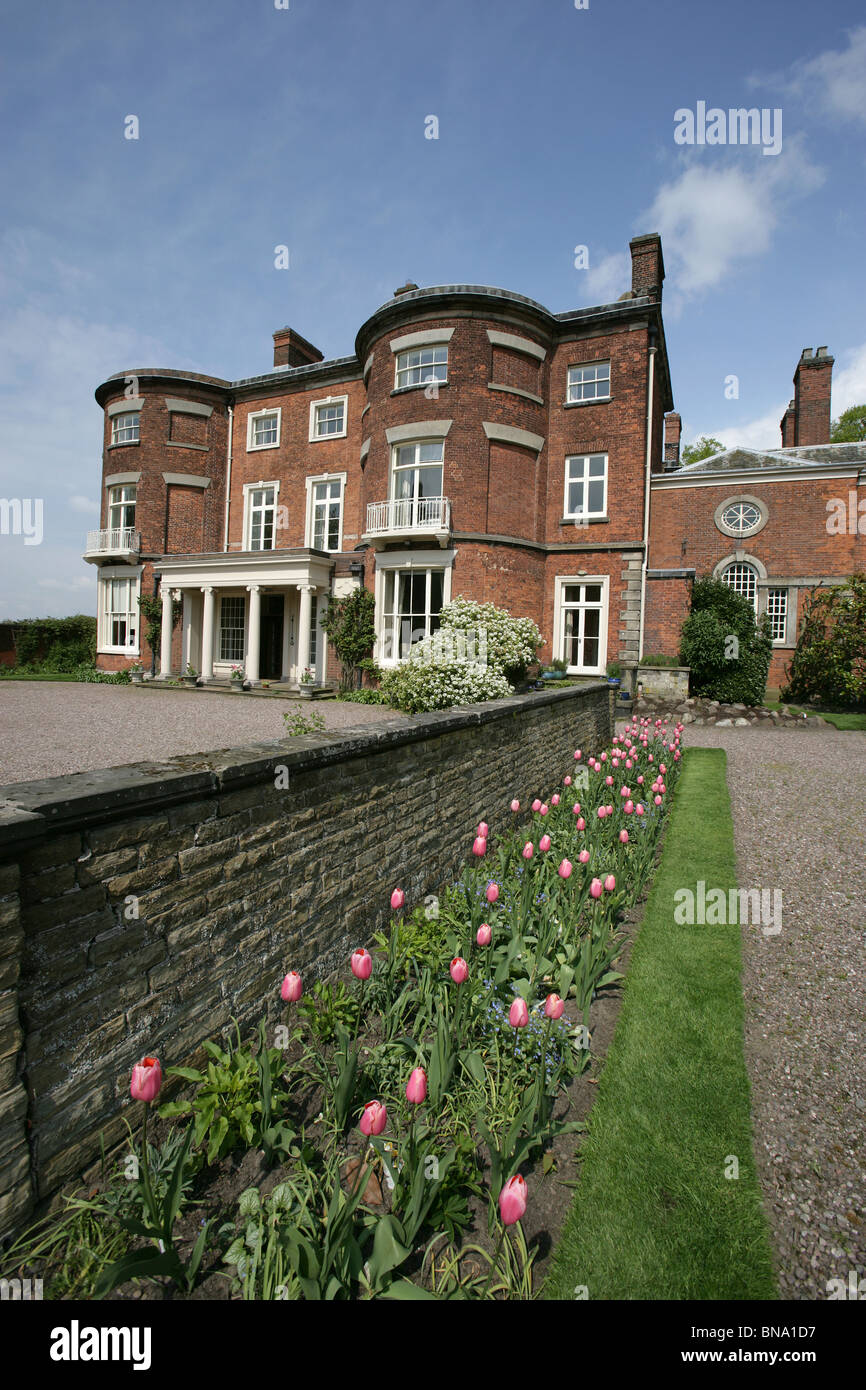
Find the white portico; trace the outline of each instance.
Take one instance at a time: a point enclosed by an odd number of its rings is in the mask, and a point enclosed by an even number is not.
[[[295,683],[309,666],[318,682],[326,678],[326,641],[320,622],[331,586],[333,562],[329,556],[308,549],[167,557],[154,567],[160,576],[163,601],[160,653],[160,679],[172,677],[172,606],[167,597],[182,601],[182,640],[181,675],[189,665],[206,680],[230,678],[233,667],[243,667],[246,678],[255,684],[264,678]]]

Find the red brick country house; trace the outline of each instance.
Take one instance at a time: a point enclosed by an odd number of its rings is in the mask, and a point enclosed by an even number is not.
[[[600,675],[611,658],[632,666],[642,652],[675,652],[692,574],[713,568],[774,613],[781,657],[793,643],[800,586],[852,572],[863,541],[827,532],[825,502],[859,486],[860,468],[834,445],[826,461],[831,359],[801,360],[784,453],[727,455],[678,470],[679,416],[671,415],[673,400],[661,309],[664,269],[660,237],[652,234],[631,241],[632,286],[614,303],[557,314],[518,293],[481,286],[402,287],[359,328],[352,354],[329,360],[290,327],[273,334],[273,369],[236,381],[160,368],[127,369],[105,380],[95,393],[105,415],[100,527],[88,535],[85,559],[98,568],[98,666],[109,670],[149,661],[138,597],[168,592],[182,604],[182,619],[170,639],[170,604],[163,604],[162,677],[193,667],[207,679],[225,680],[240,665],[250,680],[295,683],[309,666],[321,682],[339,674],[320,627],[327,597],[365,584],[376,597],[377,660],[385,667],[404,658],[413,640],[436,629],[441,606],[460,594],[533,618],[545,636],[544,658],[563,657],[574,675]]]
[[[767,686],[776,688],[784,683],[808,593],[813,587],[835,583],[866,567],[866,443],[830,444],[832,357],[822,348],[804,349],[794,375],[795,394],[781,422],[782,448],[763,450],[736,448],[684,467],[679,466],[679,416],[671,415],[666,422],[666,472],[651,479],[651,531],[644,652],[676,654],[681,624],[688,610],[690,582],[696,574],[720,577],[753,602],[757,612],[770,614],[774,646]]]

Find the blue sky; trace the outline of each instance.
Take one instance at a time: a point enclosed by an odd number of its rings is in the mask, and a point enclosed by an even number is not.
[[[661,231],[666,265],[664,310],[675,397],[687,440],[706,431],[729,443],[775,446],[801,348],[826,344],[835,356],[833,414],[866,397],[863,230],[866,225],[866,25],[861,0],[730,0],[723,6],[676,0],[593,0],[581,11],[569,0],[293,0],[279,11],[272,0],[89,0],[79,7],[7,0],[0,23],[3,214],[0,223],[0,498],[43,498],[43,542],[0,534],[0,618],[95,611],[95,572],[81,560],[85,530],[97,524],[102,420],[92,390],[107,374],[123,367],[168,365],[237,379],[272,367],[271,332],[289,322],[330,357],[351,353],[359,324],[402,283],[482,282],[527,294],[557,312],[614,299],[629,286],[628,239],[643,232]],[[706,106],[782,109],[782,152],[766,156],[760,146],[676,144],[674,112]],[[289,246],[289,270],[274,269],[274,247]],[[576,245],[588,246],[589,269],[574,268]],[[128,115],[139,117],[139,139],[123,138]],[[725,378],[738,377],[739,399],[725,398]],[[439,121],[438,140],[424,138],[430,115]]]

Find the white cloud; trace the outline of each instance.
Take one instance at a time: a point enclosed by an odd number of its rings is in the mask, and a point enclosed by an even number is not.
[[[738,150],[738,162],[719,164],[714,150],[713,163],[692,161],[678,177],[660,188],[653,204],[640,222],[661,233],[668,280],[674,295],[674,309],[681,306],[683,299],[702,293],[720,283],[739,262],[767,252],[780,217],[793,200],[815,190],[823,180],[823,173],[805,157],[800,139],[788,139],[779,155],[770,160],[743,162],[741,156],[752,150]]]
[[[94,496],[90,497],[83,496],[75,494],[68,499],[68,505],[71,510],[76,512],[88,514],[99,514],[100,506],[98,498]]]
[[[866,403],[866,341],[858,347],[847,351],[834,364],[834,376],[832,392],[832,407],[833,417],[837,418],[843,411],[854,405]],[[848,363],[838,371],[840,360]]]
[[[781,435],[780,422],[788,404],[786,400],[774,406],[763,415],[739,425],[708,431],[713,437],[719,439],[726,448],[739,447],[760,450],[781,448]]]
[[[848,48],[842,51],[828,50],[811,59],[797,62],[783,75],[775,80],[786,91],[800,98],[813,110],[817,107],[825,114],[844,121],[866,121],[866,25],[848,32]]]
[[[583,288],[580,297],[582,304],[592,306],[615,302],[623,293],[631,288],[631,259],[628,253],[617,252],[602,257],[597,265],[593,265],[593,253],[590,247],[590,264],[586,270],[580,272],[581,278],[579,285]]]

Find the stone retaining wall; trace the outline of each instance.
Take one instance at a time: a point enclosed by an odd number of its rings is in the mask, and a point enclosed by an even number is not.
[[[391,888],[403,886],[409,906],[453,880],[466,856],[477,821],[502,824],[513,795],[524,803],[552,788],[573,765],[573,748],[600,749],[612,736],[610,689],[600,681],[402,721],[385,720],[332,735],[309,736],[0,788],[0,1236],[19,1228],[36,1205],[82,1174],[99,1156],[101,1133],[107,1151],[124,1139],[131,1066],[149,1052],[168,1065],[183,1065],[234,1016],[245,1030],[278,1005],[278,984],[288,968],[326,975],[388,919]]]

